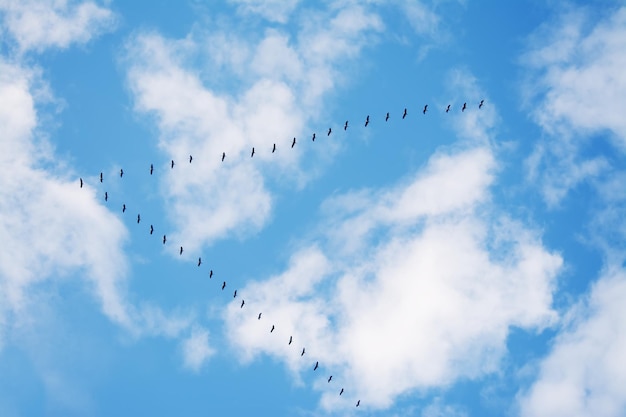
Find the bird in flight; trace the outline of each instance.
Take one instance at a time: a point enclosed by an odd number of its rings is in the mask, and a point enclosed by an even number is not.
[[[141,219],[140,214],[138,214],[137,217],[137,223],[139,224]]]
[[[190,155],[189,158],[189,163],[191,163],[193,158],[192,159],[192,155]]]
[[[365,123],[365,127],[367,127],[369,123],[370,117],[371,116],[367,115]]]
[[[329,383],[332,379],[332,375],[330,376],[329,377],[327,382]]]
[[[124,172],[123,169],[120,169],[120,178],[123,177]]]
[[[329,126],[329,128],[327,133],[327,137],[328,136],[331,134],[332,130]]]
[[[390,116],[389,112],[387,112],[386,115],[385,119],[386,123],[388,121]]]
[[[150,166],[150,175],[153,175],[153,172],[154,168],[152,163]]]
[[[237,294],[237,290],[235,290],[234,293],[233,298],[236,298]]]
[[[124,213],[126,210],[126,206],[124,203],[123,206],[122,212]]]
[[[164,245],[166,242],[166,235],[163,235],[163,240],[162,241]]]
[[[341,388],[339,395],[341,396],[343,394],[344,390],[344,388]]]
[[[314,371],[318,369],[319,365],[319,363],[317,360],[316,363],[313,369]]]
[[[251,153],[251,157],[253,157],[255,152],[255,150],[253,146]]]
[[[213,270],[210,270],[209,277],[210,278],[212,278],[213,274]]]
[[[183,251],[183,247],[181,246],[180,248],[179,255],[182,255]]]
[[[226,282],[224,281],[221,288],[223,291],[226,285]]]
[[[405,108],[404,111],[402,118],[404,119],[407,115],[407,108]]]
[[[427,103],[424,107],[423,112],[424,115],[427,111],[428,106]]]
[[[101,171],[100,176],[100,181],[102,184],[103,180],[103,174]]]
[[[446,109],[446,113],[448,113],[450,109],[450,104],[448,104]]]
[[[276,150],[276,145],[274,142],[272,152],[273,154]]]
[[[242,298],[242,302],[240,308],[244,308],[243,307],[245,303],[245,302]]]
[[[108,201],[108,192],[105,191],[105,201]]]
[[[288,345],[291,345],[292,341],[292,337],[291,335],[289,341]]]
[[[197,265],[199,268],[202,262],[201,259],[201,257],[198,258],[198,263]]]
[[[291,147],[292,148],[295,146],[296,142],[296,138],[294,136],[293,141]]]
[[[173,160],[171,160],[171,168],[172,170],[175,164]]]
[[[225,158],[225,152],[223,152],[221,160],[223,162]]]
[[[466,108],[466,102],[465,102],[462,107],[462,111],[463,113]]]
[[[261,318],[262,313],[263,312],[259,313],[258,318],[259,321]]]
[[[315,141],[316,135],[314,132],[312,136],[312,141]]]
[[[83,182],[82,178],[79,178],[80,182],[80,188],[84,187],[83,186]]]
[[[301,354],[301,358],[305,353],[305,348],[304,347]]]
[[[346,120],[344,127],[344,131],[347,130],[348,124],[348,120]]]
[[[356,407],[359,407],[360,404],[360,400],[358,400],[356,404]]]
[[[274,331],[275,327],[273,324],[272,327],[270,331],[270,333]]]
[[[150,225],[150,234],[152,235],[154,231],[154,229],[153,225]]]
[[[479,104],[479,109],[481,109],[484,103],[484,100],[481,100]]]

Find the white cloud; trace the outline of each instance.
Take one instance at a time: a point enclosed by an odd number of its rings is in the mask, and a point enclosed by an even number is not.
[[[183,360],[184,366],[194,372],[198,372],[206,362],[215,352],[209,345],[209,332],[205,329],[198,327],[192,328],[191,335],[181,343],[183,355]]]
[[[72,0],[0,0],[0,14],[3,18],[3,28],[16,42],[20,51],[34,50],[39,52],[50,47],[66,48],[74,43],[84,44],[97,35],[112,28],[115,23],[115,19],[111,10],[100,6],[90,1],[84,2]]]
[[[230,0],[231,3],[238,5],[238,10],[243,13],[252,13],[257,14],[273,22],[286,23],[290,15],[298,5],[299,0]]]
[[[626,296],[626,272],[622,269],[607,272],[593,287],[588,300],[583,304],[575,306],[569,314],[571,323],[557,338],[549,354],[541,361],[538,378],[527,391],[519,394],[520,415],[538,417],[544,416],[557,417],[561,416],[576,417],[590,416],[599,417],[612,417],[623,416],[626,412],[626,331],[626,306],[623,301]]]

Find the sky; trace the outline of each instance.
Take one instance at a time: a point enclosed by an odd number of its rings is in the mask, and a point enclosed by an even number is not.
[[[230,416],[539,417],[626,416],[626,103],[626,6],[618,1],[339,0],[335,1],[275,0],[181,1],[0,0],[0,383],[0,416]]]

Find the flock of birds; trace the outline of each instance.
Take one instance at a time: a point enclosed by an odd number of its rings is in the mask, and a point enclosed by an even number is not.
[[[366,127],[370,124],[370,117],[368,114],[363,125]],[[153,235],[155,231],[154,225],[150,223],[149,234]],[[99,182],[103,184],[104,178],[103,171],[99,173]],[[403,108],[402,119],[406,118],[408,114],[407,108]],[[319,361],[316,361],[312,369],[316,372],[319,367]],[[109,194],[106,190],[103,195],[106,203],[109,199]],[[154,165],[150,164],[149,174],[153,176],[154,170]],[[167,237],[165,233],[161,239],[164,246],[167,242]],[[244,299],[240,296],[241,300],[240,306],[241,310],[246,304]],[[197,263],[197,267],[202,266],[202,257],[198,257]],[[214,271],[209,268],[209,279],[213,279]],[[348,129],[349,120],[346,120],[343,127],[344,131]],[[482,109],[485,100],[481,100],[478,105],[478,109]],[[178,251],[179,255],[183,255],[184,249],[182,244]],[[127,209],[125,202],[122,205],[122,213],[126,213]],[[224,291],[227,285],[225,280],[221,285],[221,290]],[[463,103],[461,110],[463,113],[467,108],[467,103]],[[428,105],[426,104],[421,113],[426,114],[428,110]],[[141,214],[139,213],[136,220],[137,225],[141,222]],[[268,333],[273,333],[276,327],[273,323]],[[252,147],[250,158],[255,156],[255,147]],[[174,169],[175,165],[175,161],[171,160],[170,165],[170,169]],[[303,357],[307,349],[303,346],[300,356]],[[84,182],[82,178],[79,178],[80,188],[83,188]],[[390,113],[386,112],[385,119],[386,123],[390,118]],[[119,177],[123,178],[124,174],[124,170],[120,168]],[[328,127],[327,136],[332,135],[332,128]],[[296,144],[296,138],[294,137],[291,144],[292,149]],[[293,336],[289,337],[288,345],[292,345],[293,341]],[[223,162],[226,157],[226,153],[222,152],[221,161]],[[235,288],[233,295],[233,299],[237,298],[238,293]],[[339,391],[339,396],[342,396],[344,392],[343,386]],[[272,153],[276,152],[276,144],[273,143]],[[261,320],[263,312],[259,312],[257,319]],[[329,384],[332,380],[333,376],[329,375],[327,381]],[[445,110],[447,114],[450,110],[451,106],[449,104]],[[188,161],[190,164],[194,159],[190,154]],[[359,407],[361,403],[359,398],[356,403],[356,407]],[[312,136],[312,141],[316,140],[316,135],[314,132]]]

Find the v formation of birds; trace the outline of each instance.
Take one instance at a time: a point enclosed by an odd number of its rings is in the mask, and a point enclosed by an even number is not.
[[[364,122],[364,127],[368,127],[370,123],[370,115],[367,115]],[[154,225],[150,223],[149,232],[150,236],[154,233],[155,229]],[[155,169],[154,164],[150,164],[149,174],[153,175]],[[103,171],[99,173],[99,182],[103,184],[104,180]],[[108,190],[104,192],[104,201],[108,203],[109,195]],[[241,300],[240,309],[247,305],[244,298],[240,296]],[[406,118],[408,114],[408,109],[404,108],[402,115],[402,119]],[[312,370],[316,372],[320,365],[316,360]],[[467,103],[462,103],[461,112],[465,112],[467,108]],[[425,115],[429,109],[427,103],[423,108],[422,113]],[[79,178],[79,184],[81,189],[85,184],[83,178]],[[176,166],[175,161],[171,160],[169,165],[171,170]],[[388,111],[383,119],[388,122],[391,116]],[[350,122],[346,120],[342,129],[347,130]],[[225,152],[221,153],[221,160],[223,163],[227,156]],[[478,109],[482,109],[485,100],[481,100],[478,105]],[[272,324],[269,333],[273,333],[276,328],[276,324]],[[291,149],[297,144],[295,136],[291,143]],[[122,206],[122,213],[126,213],[127,207],[125,202]],[[255,154],[255,147],[252,147],[250,155],[251,159]],[[167,237],[164,233],[162,240],[164,246],[167,242]],[[179,255],[183,255],[184,249],[182,244],[179,249]],[[271,153],[276,153],[277,147],[274,142]],[[198,268],[202,265],[202,258],[199,257],[197,263]],[[303,346],[300,356],[303,357],[307,350]],[[289,336],[288,345],[292,345],[293,340],[293,336]],[[344,386],[338,392],[338,396],[342,396],[344,392]],[[327,136],[332,135],[332,128],[328,127]],[[192,155],[189,155],[188,163],[192,163],[194,159]],[[214,272],[211,268],[209,274],[209,279],[212,279]],[[447,105],[444,113],[449,113],[451,106]],[[122,179],[124,175],[124,170],[120,169],[119,175]],[[327,381],[329,384],[333,380],[333,376],[329,375]],[[226,287],[226,281],[223,281],[221,288],[223,291]],[[141,216],[138,212],[137,217],[137,225],[141,220]],[[258,320],[262,320],[262,312],[258,312]],[[359,398],[356,403],[356,407],[360,407],[361,401]],[[237,297],[238,293],[235,288],[233,298]],[[312,141],[316,140],[316,135],[314,132],[312,136]]]

